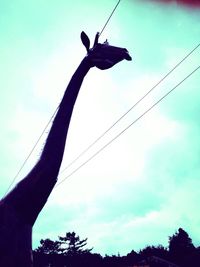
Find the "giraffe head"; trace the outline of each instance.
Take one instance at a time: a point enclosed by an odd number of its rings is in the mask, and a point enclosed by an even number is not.
[[[108,41],[107,40],[103,43],[102,44],[98,42],[99,37],[99,33],[96,34],[93,46],[94,47],[90,48],[90,41],[88,37],[85,33],[86,32],[82,32],[81,35],[81,40],[87,51],[87,56],[90,60],[92,68],[94,66],[95,66],[100,69],[104,70],[110,68],[119,62],[125,59],[130,61],[132,59],[128,52],[126,48],[122,48],[109,45]]]

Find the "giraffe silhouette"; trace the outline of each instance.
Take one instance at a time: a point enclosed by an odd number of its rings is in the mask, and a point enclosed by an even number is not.
[[[71,79],[67,87],[56,114],[40,157],[36,164],[26,177],[19,182],[14,189],[9,192],[0,202],[0,267],[29,267],[33,266],[32,251],[32,228],[40,212],[44,206],[50,194],[56,183],[63,156],[67,134],[73,109],[81,86],[84,78],[88,72],[92,67],[96,67],[102,70],[110,68],[124,59],[131,60],[130,56],[125,48],[111,46],[106,42],[102,44],[98,42],[99,36],[97,32],[93,46],[90,50],[90,40],[86,34],[82,31],[81,39],[87,51],[87,55],[83,59]]]

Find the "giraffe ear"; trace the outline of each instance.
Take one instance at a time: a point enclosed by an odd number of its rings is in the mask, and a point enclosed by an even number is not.
[[[84,31],[82,31],[81,34],[81,39],[83,44],[86,48],[87,52],[89,52],[90,45],[90,41],[88,37]]]

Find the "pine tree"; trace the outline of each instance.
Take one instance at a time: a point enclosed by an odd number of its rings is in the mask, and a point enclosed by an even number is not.
[[[84,249],[84,248],[87,244],[87,238],[80,240],[80,237],[74,232],[67,232],[65,236],[63,237],[59,236],[59,241],[61,245],[61,249],[64,254],[67,255],[71,256],[78,255],[86,253],[88,253],[93,249]]]
[[[40,246],[34,251],[45,254],[49,254],[53,255],[54,254],[58,254],[60,251],[60,242],[58,241],[54,241],[48,238],[46,239],[41,239],[40,242]]]

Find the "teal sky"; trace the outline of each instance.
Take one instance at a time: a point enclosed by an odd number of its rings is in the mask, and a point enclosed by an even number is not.
[[[41,238],[55,239],[66,232],[75,231],[82,238],[88,237],[88,247],[94,247],[94,251],[102,254],[126,254],[133,249],[138,250],[148,245],[167,245],[168,239],[180,226],[189,233],[195,245],[200,245],[200,223],[199,206],[200,184],[200,126],[199,122],[200,112],[199,70],[156,107],[95,158],[54,190],[34,227],[33,246],[37,247]],[[2,0],[0,4],[0,25],[1,47],[0,74],[0,107],[1,133],[0,143],[1,151],[0,160],[1,166],[0,175],[1,179],[0,194],[3,195],[59,103],[65,88],[76,67],[85,55],[85,51],[80,41],[80,33],[83,29],[90,37],[92,42],[96,32],[101,30],[117,1],[111,0],[93,1],[89,0],[81,1],[14,0],[10,1]],[[172,3],[164,6],[156,1],[122,0],[110,22],[101,37],[102,43],[107,37],[111,44],[127,48],[133,58],[132,62],[122,62],[108,71],[91,70],[84,82],[73,114],[62,170],[85,148],[109,127],[191,50],[200,42],[200,9],[194,9]],[[198,49],[144,101],[134,109],[86,155],[59,176],[60,181],[135,119],[153,103],[179,82],[199,65],[200,49]],[[46,134],[42,139],[17,179],[22,179],[39,158]]]

